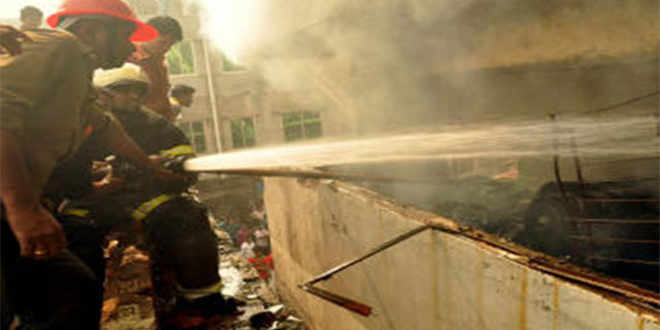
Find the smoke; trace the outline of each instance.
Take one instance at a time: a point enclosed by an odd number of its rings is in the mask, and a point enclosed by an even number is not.
[[[337,1],[315,1],[302,3],[272,2],[264,8],[263,23],[244,59],[255,69],[261,71],[273,89],[321,95],[334,114],[350,124],[357,132],[337,131],[333,134],[380,132],[395,128],[434,122],[466,122],[492,117],[494,112],[501,114],[533,111],[543,116],[565,106],[553,94],[573,100],[573,109],[613,100],[599,100],[611,86],[604,84],[595,86],[577,81],[578,88],[563,88],[581,78],[569,70],[589,72],[596,64],[643,58],[657,59],[658,35],[657,2],[647,0],[627,2],[609,0],[596,3],[585,1],[485,1],[440,1],[418,0],[378,2]],[[653,89],[640,86],[637,91],[624,94],[620,98],[630,97]],[[634,79],[631,73],[623,79]],[[549,75],[561,71],[565,74]]]
[[[489,0],[424,0],[356,1],[341,0],[296,2],[280,0],[242,6],[232,1],[204,1],[210,18],[205,29],[219,41],[222,34],[240,35],[243,62],[263,76],[270,91],[300,95],[304,99],[314,99],[303,106],[294,98],[287,109],[324,112],[323,134],[332,137],[385,135],[406,128],[413,130],[424,127],[419,139],[434,139],[443,150],[438,158],[492,158],[496,154],[503,162],[535,154],[551,155],[553,135],[546,132],[548,114],[568,115],[602,107],[658,90],[658,2],[653,0],[618,1],[528,0],[495,1]],[[595,133],[599,140],[618,129],[643,135],[648,131],[639,127],[599,128],[586,120],[577,131]],[[638,155],[653,152],[644,146],[631,148],[616,141],[591,150],[603,157],[621,155],[614,150],[639,151]],[[659,110],[658,98],[612,112],[644,117]],[[451,127],[464,131],[463,141],[444,135]],[[383,147],[363,141],[349,146],[357,148]],[[502,124],[501,132],[487,129],[495,119]],[[484,124],[478,134],[466,125]],[[358,156],[342,158],[362,161],[369,151]],[[392,141],[391,147],[405,151],[405,146]],[[249,36],[240,26],[251,26]],[[231,23],[234,18],[243,22],[234,27]],[[217,24],[228,23],[224,28],[211,28]],[[521,126],[536,129],[521,132]],[[405,152],[389,158],[404,157]],[[436,134],[427,130],[431,125]],[[529,122],[543,124],[527,126]]]
[[[233,61],[242,62],[242,56],[246,51],[255,41],[255,37],[262,28],[263,1],[253,0],[244,0],[240,1],[226,0],[186,0],[188,4],[197,6],[201,9],[200,14],[202,21],[202,32],[213,44],[216,48],[221,49],[224,54]]]
[[[465,180],[439,189],[422,189],[418,186],[371,187],[396,198],[499,233],[511,239],[524,221],[530,202],[544,184],[553,182],[552,155],[560,155],[564,178],[570,182],[576,181],[576,169],[565,165],[573,162],[577,146],[579,158],[586,163],[599,159],[608,165],[585,166],[585,177],[592,182],[638,178],[658,180],[658,127],[656,115],[660,105],[657,97],[605,113],[594,113],[583,117],[575,115],[658,90],[659,4],[656,0],[619,1],[615,0],[403,0],[381,1],[316,0],[301,2],[277,0],[262,3],[260,25],[244,48],[244,62],[264,76],[270,90],[320,99],[320,106],[305,111],[325,111],[323,133],[334,138],[359,135],[362,139],[274,148],[227,154],[189,163],[197,168],[248,168],[260,163],[275,166],[312,166],[370,162],[369,166],[342,167],[374,175],[433,178],[444,175]],[[503,184],[494,177],[520,177],[510,184]],[[559,125],[549,122],[548,114],[558,114]],[[519,226],[506,226],[509,219]],[[380,166],[374,162],[396,162]],[[552,209],[547,203],[538,208]],[[523,179],[535,179],[533,185]],[[645,163],[633,159],[647,158]]]
[[[324,122],[323,133],[334,137],[383,135],[409,128],[433,126],[439,132],[452,126],[465,131],[466,143],[450,139],[441,142],[443,158],[490,158],[497,154],[503,162],[542,151],[549,156],[553,139],[540,124],[521,136],[519,118],[547,124],[548,114],[573,114],[608,105],[658,90],[658,2],[650,0],[622,1],[515,0],[511,1],[407,0],[379,2],[336,0],[299,3],[276,0],[263,8],[263,29],[255,37],[255,46],[245,59],[253,69],[262,73],[271,90],[314,96],[322,105],[306,111],[324,111],[333,121]],[[644,103],[618,109],[619,114],[632,113],[645,116],[658,110],[658,101],[656,97]],[[488,126],[494,119],[502,123],[504,135],[486,129],[475,135],[466,125],[482,124]],[[530,133],[542,148],[515,147],[529,142],[522,137]],[[602,145],[601,156],[622,149],[615,145]],[[368,146],[355,144],[355,148],[370,150]],[[615,128],[599,131],[601,137]],[[465,152],[468,141],[473,151]]]

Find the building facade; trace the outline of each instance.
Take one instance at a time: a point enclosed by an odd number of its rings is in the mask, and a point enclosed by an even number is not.
[[[203,23],[200,17],[200,8],[195,2],[176,0],[129,0],[131,4],[142,18],[146,19],[158,15],[170,15],[181,21],[184,29],[184,40],[173,48],[167,56],[171,85],[186,84],[194,87],[196,91],[192,107],[183,109],[182,118],[178,123],[192,141],[198,153],[202,155],[267,145],[301,141],[335,135],[342,133],[342,119],[335,116],[336,109],[329,108],[326,101],[318,101],[313,94],[298,90],[289,90],[284,86],[269,84],[260,71],[247,69],[231,62],[201,32]]]

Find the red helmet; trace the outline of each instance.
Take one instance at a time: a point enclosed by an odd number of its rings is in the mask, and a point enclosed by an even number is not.
[[[131,37],[131,41],[148,41],[158,37],[158,31],[151,26],[138,20],[132,9],[125,3],[121,0],[63,0],[58,11],[54,14],[47,18],[47,23],[53,28],[57,27],[62,17],[76,15],[106,15],[136,24],[137,28]]]

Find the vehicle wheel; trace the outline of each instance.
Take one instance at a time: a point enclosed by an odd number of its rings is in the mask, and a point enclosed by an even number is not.
[[[575,234],[575,227],[569,220],[569,213],[563,201],[558,198],[544,198],[533,203],[528,210],[525,233],[523,240],[527,242],[529,246],[539,251],[556,257],[565,258],[570,256],[574,256],[577,251],[573,250],[574,243],[569,237]]]

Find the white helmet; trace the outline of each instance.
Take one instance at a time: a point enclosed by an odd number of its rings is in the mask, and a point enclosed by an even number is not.
[[[149,86],[151,83],[149,79],[139,66],[129,63],[125,63],[122,67],[106,70],[99,69],[95,71],[93,83],[96,87],[105,88],[116,86],[121,86],[137,84]]]

